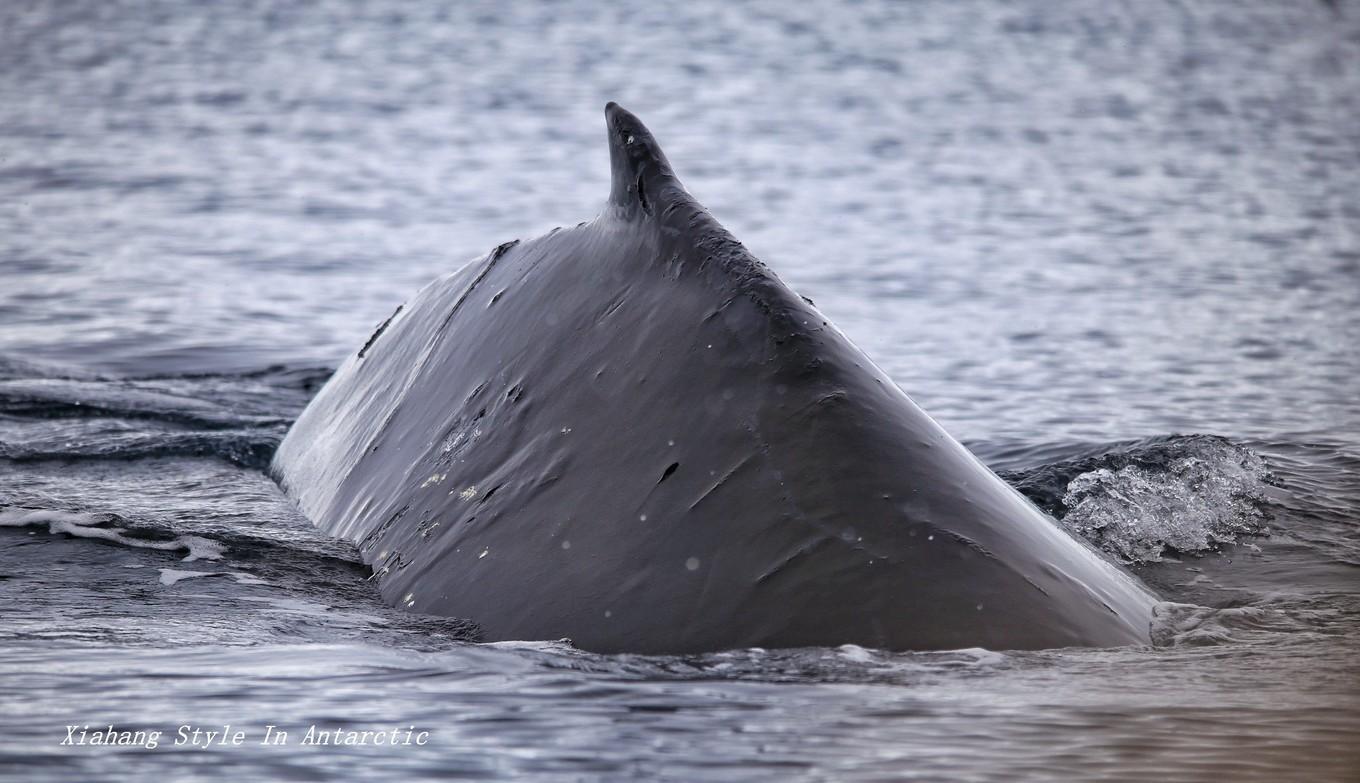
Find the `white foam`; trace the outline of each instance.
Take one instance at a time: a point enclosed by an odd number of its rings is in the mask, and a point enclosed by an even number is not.
[[[208,560],[220,560],[226,549],[224,545],[216,541],[198,536],[186,535],[176,538],[174,543],[179,544],[188,551],[188,555],[182,559],[186,562],[203,559]]]
[[[872,663],[877,661],[872,652],[865,648],[854,644],[846,644],[836,648],[837,654],[844,659],[860,663]]]
[[[159,569],[161,575],[159,580],[162,585],[170,586],[187,579],[214,576],[219,574],[216,572],[205,572],[189,571],[166,568]]]
[[[192,571],[164,568],[159,569],[161,575],[159,580],[162,585],[170,586],[187,579],[206,577],[225,576],[233,578],[237,584],[252,585],[268,585],[266,581],[254,575],[240,572],[206,572]]]
[[[15,509],[0,510],[0,527],[20,527],[46,524],[51,534],[65,534],[75,537],[97,539],[132,547],[168,551],[186,551],[185,562],[200,560],[216,560],[222,557],[226,548],[219,542],[199,536],[182,535],[171,540],[158,541],[128,536],[126,530],[112,526],[102,526],[101,520],[91,514],[45,509]]]
[[[97,524],[97,521],[91,515],[78,513],[43,509],[23,509],[15,508],[0,511],[0,527],[20,527],[47,523],[53,525],[64,524],[83,525]]]
[[[1264,533],[1266,517],[1260,505],[1264,499],[1268,472],[1262,459],[1245,448],[1225,443],[1197,444],[1193,451],[1156,470],[1134,464],[1117,469],[1101,468],[1076,476],[1068,485],[1063,501],[1070,511],[1060,520],[1065,527],[1125,562],[1156,562],[1162,560],[1168,547],[1182,553],[1206,552],[1244,537]]]
[[[268,585],[268,582],[256,576],[250,574],[238,572],[229,572],[227,575],[231,576],[238,584],[251,585]]]
[[[331,617],[358,617],[361,616],[332,610],[330,605],[292,598],[281,598],[261,596],[239,596],[237,600],[268,604],[272,608],[265,611],[314,615],[326,613]]]

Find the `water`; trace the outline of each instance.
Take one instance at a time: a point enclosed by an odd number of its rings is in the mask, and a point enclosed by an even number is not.
[[[676,779],[1354,779],[1360,772],[1360,570],[1360,206],[1360,8],[1342,3],[917,3],[601,5],[570,1],[543,5],[26,3],[0,5],[0,773],[18,780],[419,778]],[[273,448],[329,370],[418,286],[505,241],[592,217],[608,191],[602,105],[616,99],[651,125],[689,189],[789,283],[816,303],[954,434],[1069,527],[1132,566],[1162,596],[1153,648],[896,654],[856,648],[722,653],[691,658],[600,657],[553,643],[472,645],[469,624],[385,608],[351,546],[318,535],[263,473]],[[429,731],[424,746],[304,746],[310,725],[323,729]],[[164,731],[158,747],[61,746],[68,725]],[[243,746],[174,747],[177,727],[220,728],[247,731]],[[289,732],[288,745],[260,745],[268,725]]]

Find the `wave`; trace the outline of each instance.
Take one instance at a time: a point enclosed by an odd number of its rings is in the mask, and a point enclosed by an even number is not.
[[[285,423],[279,417],[259,416],[224,406],[204,399],[126,383],[100,382],[62,379],[0,380],[0,412],[35,417],[60,417],[109,416],[123,418],[145,418],[200,427],[230,427],[245,424],[270,424]]]
[[[55,431],[41,433],[27,440],[0,440],[0,458],[18,463],[51,460],[129,460],[176,456],[220,458],[240,467],[262,471],[266,469],[285,431],[283,426],[260,430],[224,430],[177,432],[125,430],[104,426],[93,430],[62,427]]]
[[[1326,596],[1307,598],[1296,596],[1283,597],[1277,594],[1249,604],[1215,607],[1166,601],[1154,606],[1151,628],[1153,645],[1157,647],[1207,647],[1268,641],[1280,634],[1300,635],[1313,634],[1341,636],[1345,634],[1347,625],[1346,611]]]
[[[125,378],[76,377],[56,367],[39,366],[0,356],[0,458],[15,462],[58,460],[142,459],[166,456],[217,457],[246,468],[264,470],[291,421],[332,371],[313,367],[272,367],[258,372]],[[5,377],[22,371],[27,377]]]

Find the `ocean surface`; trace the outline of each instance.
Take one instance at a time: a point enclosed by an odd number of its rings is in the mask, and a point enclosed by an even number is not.
[[[167,2],[0,2],[0,778],[19,781],[424,779],[667,780],[1360,780],[1360,7],[1346,2],[1009,2],[635,3]],[[265,473],[274,447],[330,371],[419,286],[502,243],[594,217],[609,191],[603,105],[618,100],[651,126],[689,190],[790,285],[809,297],[945,427],[1068,528],[1125,563],[1160,594],[1153,646],[1132,649],[894,653],[868,649],[740,650],[693,657],[598,656],[544,641],[478,645],[469,623],[386,608],[353,546],[318,534]],[[385,731],[412,744],[304,745],[315,731]],[[162,733],[157,747],[62,743],[109,728]],[[240,745],[203,742],[226,725],[245,734]]]

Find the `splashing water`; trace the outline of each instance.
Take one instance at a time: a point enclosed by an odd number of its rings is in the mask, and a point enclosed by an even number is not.
[[[1250,450],[1221,439],[1201,439],[1191,443],[1186,454],[1159,466],[1133,464],[1114,469],[1103,467],[1078,475],[1069,482],[1062,501],[1068,512],[1060,521],[1070,531],[1126,563],[1159,562],[1167,552],[1196,553],[1210,551],[1244,537],[1266,533],[1266,516],[1263,509],[1270,474],[1263,460]]]

